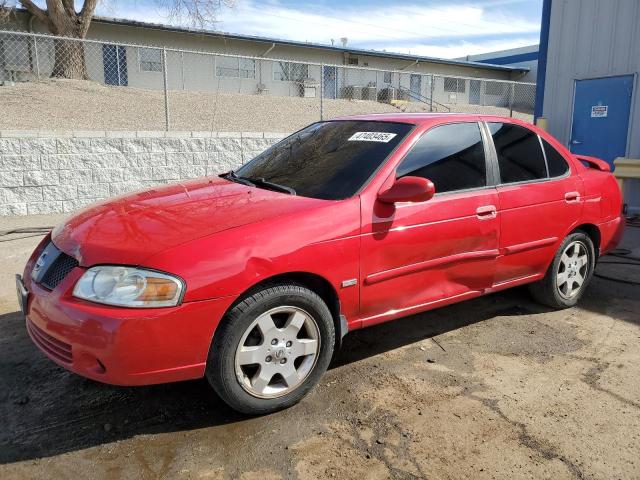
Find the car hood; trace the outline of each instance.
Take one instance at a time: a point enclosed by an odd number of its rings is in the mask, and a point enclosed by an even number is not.
[[[166,249],[225,230],[311,208],[326,201],[294,196],[282,193],[251,187],[213,177],[155,188],[115,198],[92,206],[78,213],[56,227],[52,234],[53,243],[64,252],[75,257],[84,266],[105,263],[140,265],[148,258]]]

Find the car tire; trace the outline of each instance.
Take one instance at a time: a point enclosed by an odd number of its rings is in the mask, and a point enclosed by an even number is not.
[[[325,302],[314,292],[303,286],[295,284],[284,284],[265,287],[250,294],[234,305],[225,316],[215,333],[207,362],[206,377],[217,394],[232,408],[243,413],[255,415],[266,414],[292,406],[301,400],[317,383],[326,370],[333,355],[335,340],[335,330],[332,316]]]
[[[578,231],[567,236],[560,245],[543,279],[530,285],[529,289],[534,299],[540,303],[555,309],[562,309],[574,306],[583,295],[593,275],[596,258],[593,242],[585,232]]]

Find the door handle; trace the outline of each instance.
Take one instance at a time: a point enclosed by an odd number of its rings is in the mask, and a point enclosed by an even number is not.
[[[582,142],[578,140],[572,139],[570,143],[573,145],[579,145],[583,143],[584,142]]]
[[[493,205],[482,206],[477,208],[476,212],[476,216],[481,220],[486,220],[495,218],[497,215],[497,208]]]
[[[564,197],[566,202],[569,203],[574,203],[579,201],[580,200],[580,196],[579,192],[567,192]]]

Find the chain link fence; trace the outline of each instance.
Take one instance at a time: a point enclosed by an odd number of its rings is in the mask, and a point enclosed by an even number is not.
[[[500,80],[461,77],[409,71],[399,71],[266,58],[89,40],[81,40],[10,31],[0,31],[0,100],[4,113],[0,119],[0,128],[13,129],[86,130],[120,130],[291,131],[318,120],[354,114],[396,112],[451,112],[482,113],[509,116],[531,121],[535,99],[535,84]]]

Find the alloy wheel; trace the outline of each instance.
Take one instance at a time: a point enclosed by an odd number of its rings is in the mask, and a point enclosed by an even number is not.
[[[580,241],[575,241],[568,244],[561,256],[556,277],[556,285],[559,293],[564,299],[569,299],[577,295],[580,291],[588,275],[589,263],[588,251],[586,245]]]
[[[235,357],[235,371],[238,380],[243,389],[253,396],[259,398],[276,398],[287,394],[302,384],[315,366],[320,348],[320,335],[318,326],[314,318],[307,312],[297,307],[289,306],[282,306],[270,310],[257,317],[245,331],[237,347]]]

